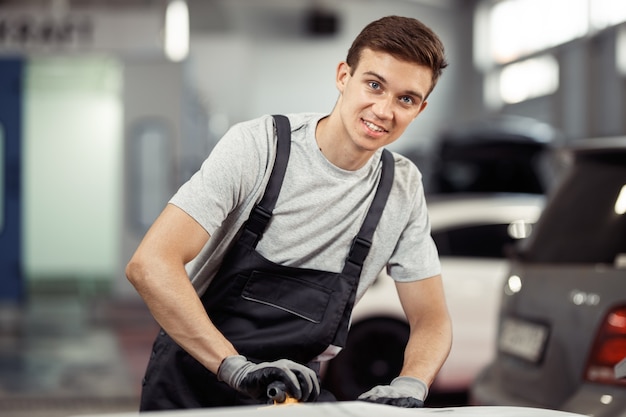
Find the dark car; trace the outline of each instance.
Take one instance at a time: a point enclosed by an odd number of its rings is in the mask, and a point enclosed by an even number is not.
[[[429,194],[486,193],[510,193],[543,194],[549,190],[552,181],[558,174],[557,168],[550,159],[552,148],[563,140],[562,134],[551,126],[535,119],[518,116],[508,115],[494,117],[450,127],[440,133],[431,157],[432,172],[427,183]]]
[[[510,405],[548,408],[601,417],[626,417],[626,379],[617,377],[625,371],[618,364],[626,357],[626,137],[602,139],[587,139],[563,149],[570,162],[569,168],[551,193],[532,234],[512,257],[510,271],[504,285],[498,323],[497,352],[495,358],[479,375],[470,390],[470,402],[475,405]]]

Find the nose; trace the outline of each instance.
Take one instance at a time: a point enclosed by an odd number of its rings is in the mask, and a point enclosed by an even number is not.
[[[378,118],[383,119],[390,119],[392,116],[392,105],[391,98],[384,96],[386,97],[380,97],[372,106],[372,111]]]

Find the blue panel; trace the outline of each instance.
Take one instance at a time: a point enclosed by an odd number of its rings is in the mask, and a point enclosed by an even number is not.
[[[0,123],[3,133],[3,151],[0,155],[3,159],[0,163],[0,169],[4,170],[0,178],[4,183],[0,188],[1,193],[0,204],[4,204],[0,214],[4,217],[0,223],[0,302],[13,301],[22,301],[25,295],[22,273],[21,254],[21,144],[23,60],[18,58],[0,59]]]

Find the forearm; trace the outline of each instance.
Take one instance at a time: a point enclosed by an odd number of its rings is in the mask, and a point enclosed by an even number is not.
[[[184,349],[213,373],[217,373],[218,368],[224,357],[238,353],[230,342],[217,330],[208,317],[201,302],[189,280],[183,266],[174,267],[166,262],[151,261],[148,269],[143,262],[131,260],[127,268],[127,277],[141,296],[159,325]]]
[[[418,307],[414,309],[405,309],[410,325],[410,333],[409,340],[405,349],[404,364],[399,376],[390,381],[389,385],[379,385],[357,397],[361,400],[404,407],[422,407],[428,394],[428,389],[448,355],[451,345],[451,327],[447,309],[441,298],[435,306],[422,309]],[[418,302],[418,298],[411,297],[410,293],[416,288],[428,290],[427,286],[422,286],[418,284],[399,285],[409,291],[402,293],[403,305],[407,306],[410,299]]]
[[[450,351],[452,340],[451,322],[446,310],[437,314],[433,314],[429,316],[422,317],[416,322],[411,324],[411,333],[405,351],[403,367],[400,374],[402,376],[409,376],[417,378],[424,382],[430,387],[440,369],[447,357]]]
[[[409,376],[417,378],[430,386],[450,352],[452,340],[452,326],[445,298],[441,276],[437,275],[429,278],[407,283],[396,283],[401,302],[410,326],[410,336],[405,350],[404,363],[400,376]]]

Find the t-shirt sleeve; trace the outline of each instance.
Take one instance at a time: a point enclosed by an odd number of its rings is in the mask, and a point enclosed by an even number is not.
[[[430,224],[424,191],[420,181],[420,185],[416,191],[415,198],[406,227],[401,234],[393,254],[389,261],[387,269],[388,273],[395,281],[408,282],[435,276],[441,273],[441,267],[436,246],[432,238]]]
[[[261,123],[259,128],[254,128],[249,124],[242,123],[234,126],[220,139],[201,167],[187,182],[183,184],[169,202],[183,210],[193,218],[212,235],[217,228],[222,224],[228,215],[241,205],[250,197],[253,190],[258,187],[268,162],[267,132],[263,132],[267,124]]]

